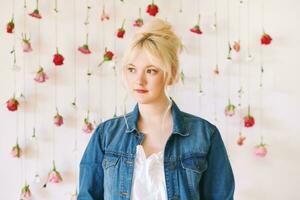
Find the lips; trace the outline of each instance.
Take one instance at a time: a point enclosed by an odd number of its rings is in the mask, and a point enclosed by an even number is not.
[[[139,89],[135,89],[136,92],[141,93],[147,93],[148,91],[149,90]]]

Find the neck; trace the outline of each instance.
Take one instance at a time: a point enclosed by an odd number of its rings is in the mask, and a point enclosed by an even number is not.
[[[170,103],[171,103],[167,97],[165,95],[157,101],[150,104],[138,104],[140,115],[140,120],[144,122],[151,122],[162,121],[164,116],[165,114],[167,119],[171,114],[171,109],[170,109],[167,111],[167,107],[168,109]],[[167,112],[166,114],[166,110]]]

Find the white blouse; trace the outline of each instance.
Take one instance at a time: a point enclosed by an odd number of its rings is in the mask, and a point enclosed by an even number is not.
[[[162,150],[160,153],[151,154],[147,159],[142,145],[137,145],[136,155],[134,169],[133,178],[132,183],[131,200],[167,200],[167,195],[165,179],[164,170],[163,158],[164,154]]]

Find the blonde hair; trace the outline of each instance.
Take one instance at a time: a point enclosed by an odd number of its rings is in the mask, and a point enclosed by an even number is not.
[[[151,62],[164,71],[165,79],[165,87],[170,84],[171,85],[178,81],[179,71],[179,60],[178,55],[182,49],[182,44],[179,38],[174,32],[171,25],[167,21],[160,19],[156,18],[148,23],[144,25],[140,31],[136,33],[131,44],[125,53],[121,62],[122,78],[123,76],[123,70],[133,56],[133,50],[136,48],[143,48],[146,52]]]

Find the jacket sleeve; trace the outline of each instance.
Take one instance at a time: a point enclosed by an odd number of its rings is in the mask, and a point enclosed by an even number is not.
[[[78,200],[104,200],[103,177],[103,173],[102,162],[104,153],[103,152],[102,139],[101,139],[103,131],[102,124],[100,124],[96,129],[87,146],[84,153],[80,163],[79,187]]]
[[[207,155],[208,168],[204,173],[202,178],[200,182],[200,193],[201,199],[206,200],[233,200],[235,185],[234,177],[233,173],[228,157],[225,147],[218,129],[214,126],[211,137],[211,142],[209,151]]]

